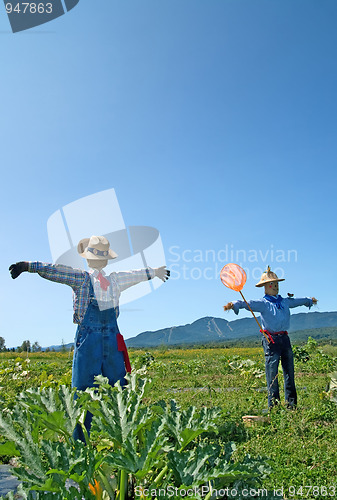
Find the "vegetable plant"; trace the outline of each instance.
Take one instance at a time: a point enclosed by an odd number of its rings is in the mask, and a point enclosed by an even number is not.
[[[156,498],[160,488],[160,498],[181,498],[180,489],[195,488],[195,494],[188,497],[198,499],[203,497],[207,500],[212,496],[210,486],[220,488],[237,484],[258,485],[269,471],[269,467],[262,458],[246,456],[240,463],[233,460],[234,444],[216,439],[220,409],[203,407],[199,412],[193,405],[182,411],[173,399],[168,403],[158,401],[150,405],[143,403],[151,381],[137,372],[127,376],[128,385],[124,388],[118,383],[113,387],[108,384],[108,380],[101,376],[96,378],[96,386],[80,393],[65,386],[28,389],[20,394],[15,405],[11,408],[3,407],[0,416],[0,432],[7,440],[0,445],[0,454],[16,457],[17,463],[12,472],[23,482],[19,493],[23,499],[108,499],[145,498],[144,491],[152,491],[151,498]],[[86,443],[73,439],[73,431],[76,425],[82,426]],[[87,433],[83,424],[87,411],[93,414],[91,434]],[[199,488],[204,485],[208,487],[209,493],[202,495]],[[176,489],[175,495],[163,493],[170,487]],[[6,498],[15,498],[11,492]]]

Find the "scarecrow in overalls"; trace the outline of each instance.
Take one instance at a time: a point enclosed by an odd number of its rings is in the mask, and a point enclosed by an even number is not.
[[[224,307],[225,311],[233,309],[236,315],[240,309],[245,309],[261,313],[261,324],[264,335],[262,341],[265,357],[265,366],[268,394],[268,405],[270,409],[276,403],[280,401],[278,378],[278,371],[279,361],[281,360],[284,378],[284,384],[285,398],[288,408],[295,408],[297,404],[297,396],[294,377],[294,367],[293,354],[288,332],[290,321],[290,308],[294,308],[300,306],[306,306],[310,309],[312,305],[317,303],[317,299],[308,297],[304,298],[293,298],[289,293],[287,298],[283,298],[279,293],[279,287],[278,283],[285,279],[279,279],[276,274],[272,272],[269,265],[267,271],[263,273],[260,280],[255,286],[265,288],[265,294],[263,298],[258,300],[228,302]]]
[[[72,386],[84,391],[87,387],[93,387],[94,377],[101,374],[109,379],[109,383],[113,385],[119,380],[122,386],[126,384],[125,377],[126,372],[132,372],[127,350],[124,340],[118,329],[117,320],[119,313],[119,298],[122,291],[141,282],[157,277],[164,281],[169,278],[170,272],[165,266],[153,269],[149,267],[145,269],[122,272],[112,272],[109,276],[104,273],[103,268],[107,266],[109,260],[116,258],[117,254],[110,249],[109,241],[103,236],[94,236],[80,240],[77,249],[80,255],[88,261],[89,272],[62,265],[55,265],[38,262],[19,262],[10,266],[9,270],[13,279],[17,278],[24,271],[35,273],[48,280],[69,285],[73,290],[73,322],[78,324],[75,339],[75,347],[73,359],[72,380]],[[83,431],[78,426],[73,436],[84,441]],[[85,425],[89,431],[92,415],[87,414]]]

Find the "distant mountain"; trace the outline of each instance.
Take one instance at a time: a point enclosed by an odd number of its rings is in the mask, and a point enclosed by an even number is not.
[[[222,318],[208,317],[204,317],[190,324],[163,329],[156,331],[148,331],[141,333],[135,337],[126,340],[127,347],[154,347],[162,345],[167,346],[186,344],[201,344],[231,341],[253,337],[259,338],[260,334],[254,318],[244,318],[232,321],[228,321]],[[291,326],[289,331],[298,333],[303,330],[312,330],[316,329],[337,327],[337,312],[311,312],[307,313],[291,314]]]
[[[70,343],[69,343],[61,345],[54,345],[46,347],[42,347],[41,349],[42,351],[46,351],[46,349],[49,349],[50,351],[54,351],[58,352],[63,350],[63,349],[67,351],[71,350],[71,349],[74,345],[74,343],[72,342]]]

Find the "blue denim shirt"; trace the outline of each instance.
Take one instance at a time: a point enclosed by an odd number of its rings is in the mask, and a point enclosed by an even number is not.
[[[264,330],[267,330],[271,333],[282,331],[286,331],[289,329],[290,321],[290,308],[293,308],[304,305],[310,308],[313,304],[312,299],[308,297],[302,298],[281,298],[280,307],[264,298],[257,300],[253,300],[247,301],[249,305],[254,312],[261,312],[261,325]],[[250,310],[244,301],[235,301],[233,304],[233,310],[237,315],[240,309]]]

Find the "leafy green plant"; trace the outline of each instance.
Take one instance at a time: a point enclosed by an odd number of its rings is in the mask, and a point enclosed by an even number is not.
[[[326,353],[318,346],[318,342],[314,338],[309,337],[306,344],[303,346],[293,346],[293,351],[295,360],[300,365],[302,370],[308,372],[325,373],[329,371],[333,370],[337,368],[337,358],[331,355]],[[305,366],[303,365],[305,362]]]
[[[293,351],[294,359],[297,361],[303,362],[303,363],[307,362],[310,358],[309,354],[306,348],[302,346],[298,346],[294,345],[293,347]]]
[[[213,408],[203,408],[198,412],[194,406],[182,411],[173,400],[168,404],[162,401],[147,407],[142,401],[149,386],[149,380],[141,378],[136,372],[128,376],[128,384],[124,389],[118,384],[112,388],[104,377],[97,377],[97,387],[78,393],[74,400],[75,391],[65,386],[31,389],[20,394],[13,409],[4,408],[0,417],[0,431],[8,440],[0,445],[0,453],[17,457],[18,464],[12,471],[23,483],[23,498],[82,499],[111,499],[122,500],[135,495],[136,488],[166,488],[170,485],[180,488],[215,483],[223,486],[233,484],[237,481],[260,480],[269,470],[263,459],[244,459],[243,463],[234,462],[232,455],[235,447],[230,444],[223,445],[208,436],[216,434],[220,410]],[[90,436],[86,433],[83,423],[88,410],[93,414],[92,431]],[[76,425],[81,425],[86,438],[86,443],[74,440],[73,431]],[[198,493],[194,498],[201,498]]]
[[[265,373],[261,367],[259,363],[250,359],[240,359],[236,356],[233,360],[228,363],[229,367],[234,371],[238,371],[241,375],[243,379],[254,384],[252,386],[259,385],[257,379],[264,379]]]
[[[337,403],[337,372],[334,372],[329,374],[330,380],[329,379],[328,389],[328,393],[329,397],[332,402]]]
[[[16,401],[17,394],[31,387],[58,387],[62,385],[66,385],[70,387],[71,381],[71,367],[72,361],[69,359],[65,360],[61,358],[60,360],[49,363],[43,360],[35,361],[36,357],[34,354],[29,357],[21,357],[3,358],[0,363],[0,389],[6,387],[6,391],[2,393],[2,400],[7,406],[12,407]],[[46,353],[41,353],[40,356],[44,357]],[[54,353],[55,357],[58,354]]]
[[[134,359],[132,364],[133,364],[134,369],[140,369],[143,367],[147,367],[151,365],[155,360],[155,358],[152,353],[148,352],[139,355]]]

